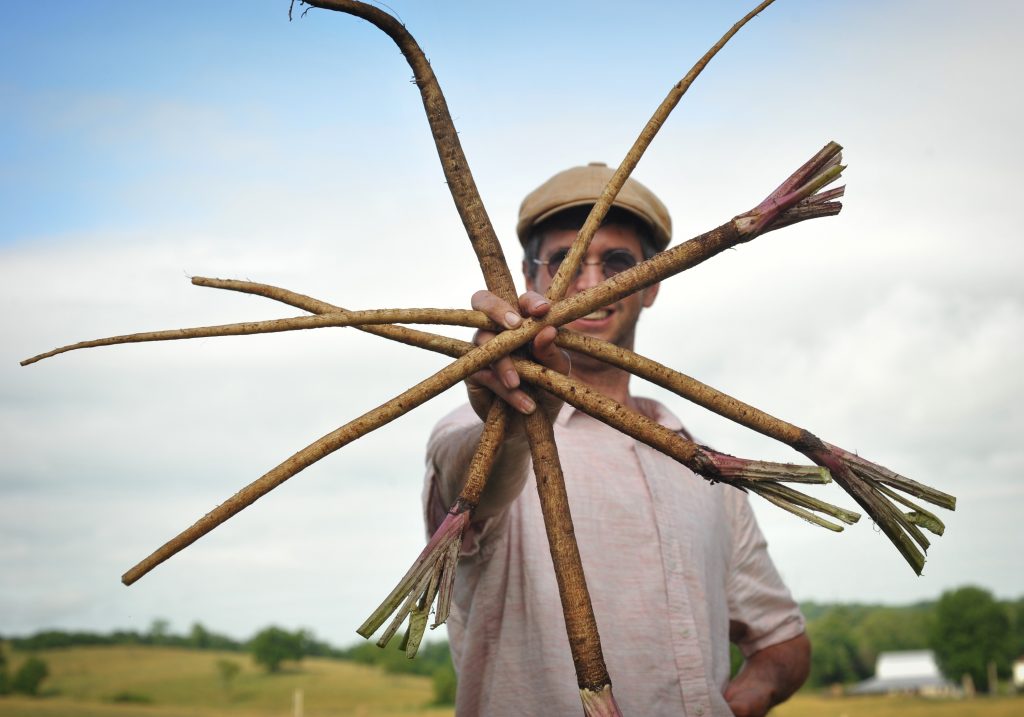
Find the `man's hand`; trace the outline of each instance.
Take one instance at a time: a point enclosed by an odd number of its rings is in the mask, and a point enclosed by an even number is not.
[[[767,647],[750,656],[739,673],[729,684],[724,693],[726,701],[736,717],[764,717],[772,707],[784,701],[803,684],[809,672],[810,656],[810,643],[806,635],[802,634],[790,640]]]
[[[471,375],[466,381],[470,403],[481,419],[485,418],[495,393],[522,414],[532,413],[537,407],[533,399],[520,388],[520,379],[510,358],[506,356],[498,360],[488,368]],[[547,298],[535,291],[529,291],[520,296],[518,310],[488,291],[482,290],[473,294],[471,304],[473,309],[483,312],[494,322],[508,329],[516,328],[522,323],[523,317],[542,317],[550,310],[551,305]],[[562,373],[568,373],[570,368],[569,358],[566,353],[553,344],[558,331],[553,327],[545,327],[534,339],[530,347],[534,360]],[[538,391],[537,395],[545,411],[554,416],[560,407],[561,402],[543,391]],[[474,336],[474,343],[481,346],[496,335],[492,332],[479,329]]]

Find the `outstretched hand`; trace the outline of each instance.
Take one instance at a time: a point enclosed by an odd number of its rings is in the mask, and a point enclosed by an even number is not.
[[[521,414],[529,414],[537,409],[537,402],[520,387],[521,381],[510,358],[506,355],[487,368],[472,374],[466,381],[470,402],[477,414],[484,420],[494,395],[498,395]],[[471,302],[472,308],[486,314],[491,320],[507,329],[517,328],[522,322],[524,317],[539,318],[547,314],[551,307],[550,301],[538,292],[528,291],[520,296],[518,310],[489,291],[483,290],[474,293]],[[530,350],[535,361],[562,373],[568,374],[571,366],[568,354],[553,344],[558,332],[554,327],[544,327],[531,343]],[[555,416],[561,405],[561,401],[543,391],[538,391],[536,395],[543,408],[550,416]],[[474,336],[474,343],[481,345],[497,335],[492,331],[478,330]]]

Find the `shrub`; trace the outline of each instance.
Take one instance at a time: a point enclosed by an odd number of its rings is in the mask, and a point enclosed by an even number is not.
[[[221,659],[216,662],[217,671],[223,686],[226,691],[230,691],[231,685],[234,680],[241,670],[241,666],[237,661]]]
[[[299,661],[304,657],[303,632],[292,633],[276,627],[268,627],[257,634],[251,641],[249,647],[255,662],[271,673],[279,671],[282,663],[287,660]]]
[[[48,665],[38,657],[32,656],[25,660],[13,676],[11,687],[14,692],[30,695],[37,695],[42,681],[49,675]]]
[[[432,677],[434,696],[434,703],[438,705],[453,705],[455,702],[457,683],[456,673],[450,663],[435,670]]]

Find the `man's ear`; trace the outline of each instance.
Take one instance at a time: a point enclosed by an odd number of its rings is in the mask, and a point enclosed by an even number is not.
[[[645,308],[652,306],[657,295],[660,286],[660,282],[648,287],[641,292],[642,302],[642,306]]]

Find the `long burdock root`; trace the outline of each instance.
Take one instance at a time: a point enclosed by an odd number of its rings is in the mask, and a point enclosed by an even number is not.
[[[353,0],[305,0],[305,4],[351,15],[367,21],[383,32],[397,45],[413,72],[449,190],[481,267],[488,289],[515,305],[516,292],[512,276],[470,170],[445,98],[431,66],[421,48],[402,23],[378,7]]]
[[[330,313],[346,313],[347,309],[281,287],[255,282],[239,280],[200,277],[192,277],[192,283],[197,286],[222,289],[261,296],[317,314]],[[453,358],[458,358],[473,348],[471,343],[402,326],[388,324],[378,325],[361,324],[354,327],[362,331],[408,345],[446,355]]]
[[[601,652],[599,638],[574,537],[550,422],[540,411],[526,419],[527,434],[534,459],[546,527],[580,688],[610,690],[610,682]],[[481,265],[488,288],[510,304],[516,305],[516,292],[506,263],[473,181],[445,103],[433,73],[416,43],[400,24],[375,8],[341,0],[317,0],[311,4],[352,13],[370,21],[389,35],[399,46],[413,68],[449,186]],[[534,337],[526,334],[520,346]],[[508,411],[508,407],[502,406],[495,410]]]
[[[955,510],[955,497],[906,478],[843,449],[823,442],[807,430],[781,420],[690,377],[631,351],[563,330],[556,340],[559,346],[593,356],[654,383],[735,422],[788,445],[802,453],[819,465],[829,469],[834,480],[857,501],[890,539],[914,570],[920,575],[924,562],[923,550],[929,548],[929,542],[918,527],[923,527],[938,535],[942,534],[944,526],[937,516],[894,491],[898,490],[946,509]],[[889,501],[894,500],[912,509],[904,514]]]
[[[442,93],[430,66],[416,42],[400,23],[374,7],[345,0],[312,0],[312,4],[353,14],[370,21],[395,41],[413,69],[449,187],[480,264],[488,289],[512,305],[516,305],[516,291],[506,262],[470,172]],[[558,491],[564,496],[564,487],[560,470],[551,470],[551,460],[538,465],[539,456],[552,456],[557,466],[557,450],[547,417],[538,412],[527,418],[527,434],[539,477],[541,470],[549,470],[549,488],[542,489],[538,479],[542,503],[558,507],[544,510],[544,519],[561,596],[580,689],[610,689],[610,681],[605,667],[594,617],[575,542],[567,500],[559,502],[550,500]],[[570,545],[555,545],[556,536],[564,536]],[[500,403],[495,411],[507,412],[510,408]],[[533,338],[534,334],[524,336],[520,346]]]
[[[122,576],[122,583],[129,585],[148,572],[284,482],[309,466],[351,442],[401,416],[493,362],[494,356],[480,349],[474,349],[446,367],[385,403],[336,429],[296,453],[270,471],[248,485],[204,516],[190,527],[169,541]]]
[[[561,467],[550,419],[543,411],[537,410],[525,417],[525,425],[530,447],[537,488],[553,563],[557,566],[556,579],[575,671],[586,714],[619,717],[619,711],[611,695],[611,681],[603,656],[600,638],[577,544]],[[591,707],[601,711],[591,712],[584,697],[591,695],[597,698]]]
[[[529,320],[520,328],[502,333],[495,340],[520,331],[535,333],[534,323],[561,326],[699,264],[725,251],[775,229],[779,222],[791,223],[838,214],[842,204],[836,200],[838,189],[819,192],[826,184],[839,178],[844,167],[838,163],[842,149],[837,143],[830,142],[756,207],[711,230],[656,255],[596,285],[554,304],[544,319],[536,322]],[[807,206],[814,207],[812,212],[803,211]],[[799,209],[797,216],[788,213]]]
[[[500,329],[481,312],[471,310],[428,308],[380,309],[354,311],[333,311],[310,316],[177,329],[143,332],[84,341],[54,349],[19,362],[26,366],[44,359],[75,350],[131,343],[136,343],[272,333],[333,327],[362,326],[403,323],[448,325],[495,330]]]

